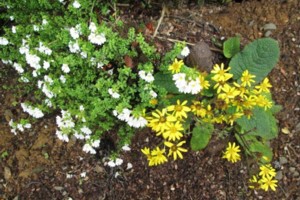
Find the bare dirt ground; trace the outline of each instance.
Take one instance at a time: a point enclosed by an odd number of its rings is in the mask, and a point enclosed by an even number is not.
[[[235,164],[230,164],[221,159],[222,149],[218,140],[213,139],[208,148],[200,152],[190,152],[186,154],[184,159],[156,167],[149,167],[140,149],[151,142],[154,138],[153,134],[147,129],[140,130],[133,139],[130,152],[124,152],[121,156],[124,160],[122,166],[113,169],[105,165],[104,157],[113,145],[112,137],[113,133],[108,133],[102,141],[101,148],[96,156],[88,155],[81,150],[82,144],[74,141],[67,144],[60,141],[55,137],[55,120],[53,116],[48,116],[42,120],[34,123],[32,130],[13,136],[7,123],[11,117],[15,118],[22,115],[21,108],[12,104],[22,100],[15,95],[21,92],[16,85],[17,81],[15,72],[7,67],[0,66],[3,72],[0,80],[1,86],[10,86],[9,90],[0,89],[0,156],[6,151],[8,155],[0,158],[0,199],[31,199],[96,199],[118,200],[125,199],[189,199],[193,200],[208,199],[224,200],[239,199],[257,199],[300,200],[300,119],[300,82],[299,77],[300,67],[300,2],[296,0],[267,0],[263,1],[244,1],[227,5],[213,4],[207,4],[200,8],[192,5],[184,4],[181,9],[168,8],[158,30],[154,43],[163,52],[172,46],[174,40],[186,41],[190,43],[205,41],[214,49],[218,49],[218,41],[240,34],[243,46],[255,39],[268,35],[279,42],[281,50],[281,55],[279,63],[269,76],[273,86],[272,91],[275,101],[284,107],[278,115],[280,130],[284,128],[288,130],[288,134],[279,133],[278,139],[271,142],[274,150],[274,158],[272,164],[276,167],[279,186],[276,192],[253,191],[248,188],[249,171],[254,170],[248,163],[246,158]],[[144,10],[140,4],[132,5],[123,5],[118,8],[120,18],[137,26],[141,24],[146,25],[142,30],[150,38],[161,15],[161,5],[153,3],[152,7]],[[276,25],[276,29],[269,32],[262,27],[270,23]],[[214,51],[214,59],[217,62],[223,59],[219,51]],[[133,165],[132,169],[127,168],[128,163]]]

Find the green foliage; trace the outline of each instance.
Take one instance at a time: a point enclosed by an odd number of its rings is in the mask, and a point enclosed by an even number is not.
[[[176,94],[180,94],[177,87],[176,88],[175,84],[172,79],[172,75],[169,73],[159,72],[155,74],[154,77],[155,78],[154,83],[157,86],[159,86],[163,88],[169,93]]]
[[[253,42],[249,44],[240,52],[235,55],[230,61],[229,66],[231,67],[230,72],[234,75],[234,79],[239,79],[242,75],[243,71],[248,70],[252,74],[256,76],[255,79],[256,83],[261,82],[269,73],[275,66],[279,59],[279,47],[278,42],[270,38],[264,38],[262,39],[258,39]]]
[[[235,55],[240,51],[240,37],[232,37],[234,38],[230,38],[224,42],[223,47],[223,52],[225,57],[227,58],[231,58]]]
[[[209,142],[212,135],[214,129],[212,124],[208,123],[205,123],[201,124],[196,124],[196,125],[192,132],[192,136],[190,144],[191,145],[191,149],[195,151],[201,150],[205,148]]]

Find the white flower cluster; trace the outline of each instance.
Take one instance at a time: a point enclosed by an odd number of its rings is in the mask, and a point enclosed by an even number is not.
[[[111,87],[109,90],[108,88],[108,92],[113,98],[118,99],[120,96],[120,94],[116,92],[115,93]]]
[[[89,26],[89,30],[91,31],[90,36],[89,34],[88,39],[92,44],[101,45],[105,42],[106,42],[106,38],[104,34],[105,33],[99,33],[101,34],[96,33],[97,28],[95,24],[96,23],[91,22]]]
[[[58,127],[61,130],[56,130],[56,134],[59,139],[66,142],[69,142],[68,132],[69,134],[75,126],[75,123],[74,123],[70,113],[67,111],[62,110],[61,112],[62,116],[56,116],[56,123]]]
[[[140,70],[142,71],[138,71],[140,72],[138,73],[140,78],[144,80],[149,83],[153,82],[154,81],[154,77],[153,77],[152,73],[148,72],[147,74],[144,70]]]
[[[31,106],[24,104],[26,103],[21,103],[21,106],[24,112],[26,112],[30,115],[35,118],[42,118],[44,116],[43,112],[39,109],[38,108],[34,108]]]
[[[184,47],[180,54],[181,56],[186,57],[190,54],[190,51],[188,47],[186,47],[188,46]]]
[[[123,109],[121,113],[119,113],[115,110],[113,111],[113,115],[117,117],[119,120],[127,122],[128,125],[135,128],[139,128],[143,127],[147,125],[147,120],[143,117],[142,116],[136,117],[132,115],[131,114],[132,111],[126,108],[124,109]]]
[[[26,62],[33,68],[37,70],[41,68],[41,65],[39,63],[41,59],[36,55],[28,53],[26,53],[25,59],[26,57]]]
[[[25,71],[24,70],[21,65],[17,63],[13,63],[13,66],[16,71],[21,74]]]
[[[200,80],[198,77],[194,80],[190,78],[188,79],[190,80],[186,80],[186,74],[184,73],[178,73],[173,75],[173,79],[175,82],[175,84],[179,91],[180,92],[187,94],[188,93],[193,94],[197,94],[202,90],[202,86],[201,85]]]
[[[69,48],[70,52],[75,53],[79,53],[80,51],[81,50],[77,41],[75,42],[70,41],[68,47],[69,45]]]
[[[53,81],[49,76],[45,75],[44,77],[44,81],[40,81],[39,79],[38,84],[38,88],[43,90],[41,91],[50,99],[54,97],[55,95],[48,87],[47,85],[50,84],[48,85],[52,85],[53,83]]]
[[[42,53],[47,55],[51,55],[52,54],[52,50],[44,45],[42,42],[39,42],[39,48],[36,48],[38,51]]]
[[[72,38],[76,40],[77,39],[79,38],[82,33],[81,31],[81,27],[80,24],[78,24],[74,27],[71,27],[69,31]]]
[[[9,42],[6,38],[2,37],[0,37],[0,45],[4,45],[5,46],[9,44]]]
[[[123,161],[122,159],[118,158],[114,159],[116,160],[110,160],[107,164],[109,165],[107,166],[114,167],[122,165]]]
[[[83,151],[87,152],[85,153],[96,154],[96,150],[93,148],[98,148],[100,145],[100,140],[95,140],[90,143],[86,143],[83,147]]]
[[[24,130],[24,128],[29,129],[31,128],[31,124],[29,123],[27,123],[24,125],[20,123],[19,124],[14,122],[12,118],[9,122],[9,126],[12,128],[11,131],[15,136],[17,134],[17,130],[21,131],[22,133]]]

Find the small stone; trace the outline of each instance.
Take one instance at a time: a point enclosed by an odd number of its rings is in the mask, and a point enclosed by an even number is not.
[[[262,29],[266,31],[269,30],[276,30],[277,28],[275,24],[273,23],[267,23],[269,24],[265,24],[262,28],[264,28]]]
[[[276,174],[275,179],[280,180],[283,178],[283,174],[281,170],[279,171],[277,171]]]
[[[11,177],[11,172],[10,168],[6,167],[4,167],[4,177],[7,182]]]
[[[281,156],[280,158],[279,156],[279,161],[281,165],[283,165],[287,163],[288,163],[288,161],[286,157]]]
[[[267,30],[264,34],[265,37],[270,37],[268,36],[272,35],[272,31],[271,30]]]
[[[299,176],[299,172],[297,171],[296,170],[293,174],[294,177],[298,177]]]
[[[96,165],[94,169],[95,172],[100,173],[102,173],[106,170],[104,168],[98,165]]]
[[[203,71],[210,72],[212,68],[213,64],[213,55],[208,44],[202,41],[201,41],[197,43],[191,48],[191,51],[188,57],[187,58],[187,65],[191,67],[197,67],[197,69],[198,69],[203,72]]]
[[[296,169],[295,167],[290,167],[289,170],[291,173],[294,173]]]
[[[60,191],[64,189],[63,187],[59,186],[54,186],[54,189],[58,191]]]

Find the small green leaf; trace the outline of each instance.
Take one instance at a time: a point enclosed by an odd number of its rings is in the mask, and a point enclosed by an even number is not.
[[[154,75],[155,81],[154,79],[154,84],[158,86],[158,87],[162,87],[166,89],[167,91],[167,92],[175,94],[180,94],[180,93],[177,88],[173,80],[172,81],[172,76],[171,74],[167,74],[162,72],[159,72]]]
[[[238,37],[233,37],[231,38],[230,38],[224,42],[223,49],[224,56],[227,58],[231,58],[235,55],[240,51],[240,38]]]
[[[206,124],[197,124],[195,128],[193,129],[192,136],[190,144],[191,145],[191,149],[195,151],[201,150],[205,148],[209,142],[212,135],[213,129],[213,125],[209,123],[204,123]]]
[[[272,156],[273,156],[271,148],[266,144],[259,141],[254,141],[256,142],[252,142],[249,146],[251,152],[254,153],[259,153],[260,155],[259,157],[261,158],[261,162],[268,162],[272,160]],[[265,156],[267,159],[267,160],[264,158]]]
[[[249,44],[240,52],[235,55],[231,60],[229,64],[231,68],[229,72],[233,74],[233,78],[237,80],[241,77],[243,72],[247,70],[252,74],[256,76],[255,78],[256,84],[262,81],[269,73],[275,66],[279,58],[279,47],[278,42],[270,38],[264,38],[262,39],[258,39],[253,42]]]

